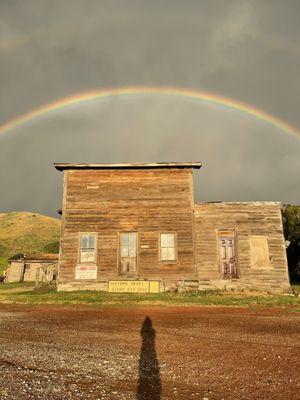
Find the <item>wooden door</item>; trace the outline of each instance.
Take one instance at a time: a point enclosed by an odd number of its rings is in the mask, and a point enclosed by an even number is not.
[[[133,232],[125,232],[120,234],[120,271],[121,275],[133,275],[137,273],[137,233]]]
[[[220,253],[220,257],[221,271],[223,278],[236,278],[237,276],[236,254],[235,249],[235,242],[234,238],[228,238],[220,237],[219,240]]]

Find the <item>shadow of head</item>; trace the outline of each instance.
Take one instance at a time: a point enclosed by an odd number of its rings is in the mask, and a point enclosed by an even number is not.
[[[155,340],[155,331],[152,325],[152,320],[147,316],[144,321],[141,328],[141,333],[142,339],[147,339],[153,337],[153,340]]]
[[[142,341],[139,362],[139,377],[136,400],[160,400],[161,396],[161,386],[159,364],[157,358],[155,347],[155,339],[156,333],[154,327],[153,329],[152,320],[147,316],[144,321],[142,325],[141,330]]]

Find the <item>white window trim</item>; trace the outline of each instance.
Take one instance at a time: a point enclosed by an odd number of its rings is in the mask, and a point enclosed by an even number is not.
[[[165,231],[161,231],[163,232],[159,232],[158,238],[159,254],[159,262],[167,264],[168,263],[177,263],[178,259],[178,252],[177,237],[177,233],[175,232]],[[161,236],[165,234],[170,234],[174,235],[174,259],[162,259],[162,253],[161,248],[162,250],[161,241]]]

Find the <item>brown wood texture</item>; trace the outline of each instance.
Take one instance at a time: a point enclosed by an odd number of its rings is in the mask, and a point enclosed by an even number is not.
[[[200,281],[206,281],[212,284],[216,284],[221,277],[217,240],[218,234],[218,230],[235,230],[238,275],[239,279],[229,283],[234,286],[257,289],[288,288],[289,284],[286,255],[281,214],[280,203],[266,202],[262,202],[242,203],[238,202],[234,203],[204,203],[195,205],[195,232],[196,254],[196,265]],[[270,262],[270,268],[266,268],[256,269],[252,268],[250,244],[250,235],[259,235],[266,236],[268,239]]]
[[[137,274],[139,278],[146,278],[157,279],[166,278],[191,279],[195,278],[193,242],[193,199],[191,179],[192,169],[165,168],[163,169],[133,169],[109,170],[103,169],[71,170],[65,171],[65,190],[63,208],[62,244],[60,258],[59,281],[65,282],[74,280],[77,261],[79,232],[94,232],[98,234],[98,255],[97,260],[98,272],[98,280],[114,279],[119,277],[118,261],[119,253],[118,236],[120,232],[138,232],[137,263]],[[173,232],[177,234],[178,258],[177,262],[158,262],[158,252],[159,232]]]
[[[24,271],[24,262],[22,261],[17,260],[15,261],[10,261],[9,266],[6,271],[6,281],[9,282],[21,282],[23,281]]]
[[[7,269],[6,276],[7,282],[34,282],[36,278],[36,273],[37,269],[41,267],[45,267],[49,265],[57,265],[57,255],[53,254],[47,255],[39,255],[40,260],[29,259],[25,259],[10,261],[9,268]],[[50,260],[47,260],[53,257],[54,263]],[[43,257],[45,258],[43,261]]]

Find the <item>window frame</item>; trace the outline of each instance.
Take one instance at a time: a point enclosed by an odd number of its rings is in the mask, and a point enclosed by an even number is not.
[[[81,232],[79,233],[78,242],[78,260],[77,264],[80,265],[97,265],[98,253],[98,233],[96,232]],[[93,236],[94,238],[94,260],[92,261],[83,261],[81,260],[82,248],[82,238],[85,236]]]
[[[138,236],[136,231],[133,232],[129,231],[121,231],[123,232],[119,232],[119,254],[120,258],[127,258],[125,257],[132,258],[137,258],[138,237]],[[135,240],[134,244],[136,245],[134,247],[135,251],[135,256],[131,256],[130,253],[130,241],[129,237],[130,235],[135,236]],[[123,235],[127,235],[128,237],[128,243],[126,244],[122,244],[122,239]],[[122,249],[123,247],[127,247],[128,249],[128,255],[122,255]]]
[[[171,231],[160,231],[158,235],[158,260],[160,264],[174,264],[178,262],[178,247],[177,236],[177,232]],[[161,247],[162,249],[161,242],[161,236],[165,234],[170,234],[174,235],[174,257],[176,257],[172,260],[170,260],[162,259],[162,254]]]

